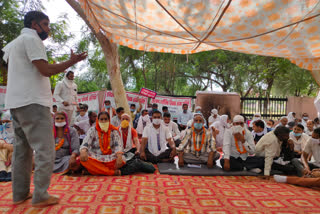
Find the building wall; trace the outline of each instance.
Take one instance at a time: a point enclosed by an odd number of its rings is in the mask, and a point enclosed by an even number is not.
[[[240,96],[236,93],[226,93],[218,92],[220,93],[209,92],[211,93],[205,92],[197,92],[196,96],[196,106],[201,106],[202,108],[202,113],[207,120],[211,113],[210,113],[213,108],[214,108],[218,109],[219,115],[226,114],[230,116],[232,118],[236,115],[241,113],[240,102]]]
[[[317,111],[314,104],[314,99],[316,98],[308,97],[288,97],[287,109],[287,113],[291,112],[295,112],[297,118],[301,118],[303,113],[305,112],[309,114],[309,118],[312,119],[316,118],[317,116]]]

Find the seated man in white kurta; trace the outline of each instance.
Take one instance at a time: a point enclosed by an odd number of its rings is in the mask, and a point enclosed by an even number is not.
[[[264,167],[264,159],[260,157],[250,156],[248,155],[253,155],[255,152],[255,145],[253,137],[250,131],[244,127],[244,118],[240,115],[236,115],[233,119],[233,126],[225,132],[224,137],[223,145],[223,149],[224,157],[220,161],[221,165],[225,171],[241,171],[245,169],[252,170],[259,173],[263,170],[259,169]]]

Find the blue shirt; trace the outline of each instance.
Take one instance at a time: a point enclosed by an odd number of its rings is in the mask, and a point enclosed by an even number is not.
[[[190,111],[186,111],[188,112],[186,113],[181,112],[178,117],[178,124],[184,125],[186,126],[189,120],[193,119],[193,115]]]

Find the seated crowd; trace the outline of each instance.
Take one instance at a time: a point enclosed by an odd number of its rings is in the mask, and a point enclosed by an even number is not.
[[[237,115],[230,119],[228,115],[219,115],[218,110],[213,109],[207,123],[201,111],[201,107],[196,106],[194,114],[188,110],[188,105],[184,104],[182,110],[177,119],[177,123],[173,121],[167,107],[163,107],[160,113],[157,104],[153,104],[150,110],[138,108],[133,103],[130,107],[130,115],[125,113],[123,107],[111,108],[111,102],[107,100],[100,113],[89,111],[86,104],[80,106],[77,117],[70,120],[65,112],[59,111],[53,105],[53,118],[56,156],[53,173],[78,173],[96,175],[128,175],[137,172],[153,173],[155,169],[154,164],[164,162],[172,162],[177,155],[180,168],[186,164],[206,164],[208,168],[213,168],[217,163],[226,171],[248,171],[267,176],[273,171],[285,175],[274,175],[275,180],[279,182],[286,182],[299,185],[314,186],[320,185],[320,158],[320,127],[319,120],[309,120],[307,112],[303,114],[301,119],[296,118],[296,114],[291,111],[287,117],[281,117],[277,124],[272,120],[263,120],[260,114],[255,114],[251,121],[246,121],[243,116]],[[6,111],[2,117],[0,129],[0,181],[11,181],[11,158],[13,150],[12,142],[14,137],[10,112]],[[311,177],[301,179],[286,177],[286,175],[305,177]],[[68,121],[74,121],[73,125],[69,125]]]

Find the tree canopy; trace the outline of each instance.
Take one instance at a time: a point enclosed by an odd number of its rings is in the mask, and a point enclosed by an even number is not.
[[[288,95],[299,96],[303,95],[314,96],[319,88],[309,71],[302,69],[291,63],[286,59],[239,53],[222,50],[209,51],[188,55],[138,51],[120,45],[119,50],[121,75],[127,91],[139,91],[142,86],[156,91],[161,94],[174,95],[186,95],[193,96],[197,90],[213,90],[218,88],[226,92],[238,92],[242,97],[251,96],[290,96]],[[88,27],[84,26],[82,30],[81,40],[77,42],[77,51],[88,51],[89,56],[87,65],[83,70],[87,70],[76,77],[79,92],[87,92],[101,90],[102,88],[111,89],[111,86],[106,63],[100,44]],[[23,15],[30,10],[40,10],[44,8],[39,0],[28,1],[6,0],[0,2],[0,49],[19,35],[23,24]],[[68,43],[74,38],[73,34],[68,32],[67,15],[63,13],[55,23],[51,23],[51,33],[50,44],[47,49],[50,64],[68,59],[68,54],[55,54],[63,47],[68,47]],[[5,63],[1,60],[3,54],[0,50],[0,69],[2,74],[0,81],[5,85],[6,71]],[[62,78],[63,74],[51,77],[52,88]]]

